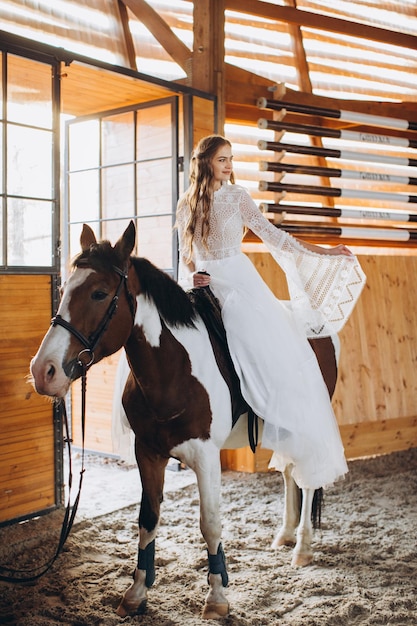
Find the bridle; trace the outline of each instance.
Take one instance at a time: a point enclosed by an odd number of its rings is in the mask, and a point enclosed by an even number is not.
[[[120,293],[123,287],[124,287],[131,314],[133,320],[135,316],[134,300],[132,295],[128,288],[127,282],[128,274],[127,270],[124,271],[116,266],[112,266],[113,271],[120,276],[119,284],[113,297],[103,317],[96,330],[87,337],[59,315],[54,316],[51,321],[51,325],[55,326],[59,325],[69,331],[73,336],[77,338],[85,348],[78,353],[77,362],[83,370],[88,370],[95,361],[94,351],[100,340],[107,329],[110,322],[117,310]],[[87,353],[89,356],[89,360],[86,364],[81,357]]]

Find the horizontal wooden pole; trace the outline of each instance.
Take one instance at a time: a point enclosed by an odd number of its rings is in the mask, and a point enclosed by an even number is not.
[[[367,239],[401,242],[412,242],[417,243],[417,231],[412,231],[400,228],[397,229],[393,228],[389,229],[377,228],[344,227],[326,226],[282,223],[276,227],[292,234],[315,235],[336,237],[344,239],[359,239],[363,240]]]
[[[368,114],[340,109],[336,109],[306,105],[278,100],[273,100],[262,97],[257,100],[257,105],[260,109],[283,110],[304,114],[314,115],[353,122],[398,129],[401,130],[417,130],[417,122],[396,118],[385,117]]]
[[[257,145],[260,150],[270,150],[276,152],[285,152],[329,158],[331,158],[378,163],[392,164],[400,166],[404,166],[417,167],[417,159],[397,157],[381,154],[375,154],[326,148],[311,146],[259,140]]]
[[[338,168],[311,166],[306,166],[302,165],[278,162],[259,161],[259,171],[271,171],[285,173],[291,173],[318,176],[321,177],[333,177],[375,182],[400,184],[407,185],[417,185],[417,177],[407,177],[394,175],[381,172],[373,172],[353,170],[346,170]]]
[[[283,192],[313,195],[318,195],[328,197],[340,197],[366,199],[378,199],[382,201],[389,202],[417,203],[417,195],[397,194],[373,191],[337,188],[308,185],[303,185],[279,183],[264,181],[260,181],[258,187],[261,192],[269,191],[279,193],[285,193]]]
[[[382,135],[375,133],[367,133],[334,129],[317,126],[291,123],[283,121],[268,120],[261,117],[258,121],[258,128],[280,131],[286,131],[313,136],[336,138],[357,142],[365,143],[369,143],[387,146],[408,147],[417,148],[417,141],[405,138]]]
[[[317,207],[313,206],[262,202],[259,207],[263,212],[280,213],[285,213],[305,215],[310,215],[347,218],[403,222],[417,222],[417,214],[399,211],[385,211],[378,209],[367,209],[347,207],[346,208],[334,207]]]

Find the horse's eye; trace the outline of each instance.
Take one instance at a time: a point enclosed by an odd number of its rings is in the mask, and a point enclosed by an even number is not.
[[[107,298],[108,294],[107,293],[103,291],[97,290],[98,291],[94,291],[91,296],[92,300],[99,301],[101,301]]]

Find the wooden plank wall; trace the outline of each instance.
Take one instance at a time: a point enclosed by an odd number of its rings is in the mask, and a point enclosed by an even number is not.
[[[113,397],[113,388],[120,351],[102,360],[88,372],[87,379],[85,441],[85,448],[88,450],[112,454],[113,450],[111,434],[112,405]],[[71,395],[72,407],[72,430],[74,445],[80,447],[82,443],[81,418],[81,387],[80,380],[73,382]]]
[[[55,470],[54,455],[53,414],[51,402],[35,392],[28,380],[30,360],[37,350],[50,322],[51,314],[51,276],[0,275],[0,394],[1,398],[0,441],[0,522],[6,521],[25,516],[47,509],[55,504]]]
[[[367,277],[367,283],[356,308],[340,335],[341,349],[338,381],[333,403],[345,446],[346,454],[349,459],[371,455],[388,453],[417,446],[417,378],[415,374],[417,362],[417,316],[414,291],[411,287],[417,272],[417,256],[367,255],[359,257]],[[112,453],[110,433],[112,394],[112,388],[118,357],[116,355],[89,370],[87,386],[87,448]],[[237,451],[226,451],[222,453],[223,467],[247,471],[265,471],[270,457],[269,451],[261,449],[254,456],[248,447]],[[276,295],[284,299],[288,297],[283,274],[267,253],[254,251],[248,246],[247,254]],[[74,432],[78,433],[80,399],[78,388],[73,385]]]

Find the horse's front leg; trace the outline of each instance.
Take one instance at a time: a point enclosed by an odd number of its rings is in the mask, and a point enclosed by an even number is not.
[[[136,453],[142,484],[142,496],[139,515],[139,536],[138,563],[133,575],[134,580],[131,586],[126,591],[116,612],[121,617],[128,615],[141,614],[145,611],[147,600],[147,591],[153,584],[155,577],[154,555],[155,551],[155,539],[159,522],[160,512],[160,505],[163,499],[163,491],[165,470],[168,459],[159,457],[150,457],[142,450],[138,451],[136,446]]]
[[[202,442],[197,442],[198,450],[189,455],[186,462],[196,473],[200,499],[200,528],[207,545],[209,566],[208,575],[209,592],[206,597],[202,615],[203,619],[220,619],[226,617],[229,612],[229,604],[222,589],[228,585],[228,577],[223,549],[221,542],[221,535],[222,529],[220,513],[221,469],[219,449],[210,441]]]

